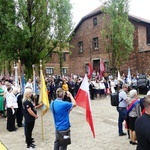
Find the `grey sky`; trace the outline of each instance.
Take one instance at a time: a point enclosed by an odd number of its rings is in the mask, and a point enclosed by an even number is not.
[[[98,7],[102,4],[100,1],[101,0],[71,0],[71,2],[73,6],[73,11],[72,9],[73,17],[73,21],[76,25],[81,19],[81,18],[90,12]],[[133,15],[137,16],[150,20],[150,0],[130,0],[130,9],[129,13]]]

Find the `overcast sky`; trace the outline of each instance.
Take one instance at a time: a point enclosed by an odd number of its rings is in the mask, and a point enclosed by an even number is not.
[[[100,1],[101,0],[70,0],[73,6],[72,12],[73,14],[73,22],[76,24],[80,21],[82,17],[86,15],[98,7],[102,4]],[[130,0],[130,9],[129,13],[133,15],[134,15],[150,20],[150,0]]]

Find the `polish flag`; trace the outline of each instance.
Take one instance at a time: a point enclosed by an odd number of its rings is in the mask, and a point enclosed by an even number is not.
[[[89,124],[92,132],[93,134],[93,138],[95,138],[95,134],[93,121],[91,109],[90,97],[89,90],[89,85],[87,76],[86,74],[83,80],[79,89],[75,98],[77,105],[85,109],[86,111],[86,120]]]
[[[88,75],[87,75],[89,79],[93,76],[92,75],[93,70],[90,62],[88,65]]]

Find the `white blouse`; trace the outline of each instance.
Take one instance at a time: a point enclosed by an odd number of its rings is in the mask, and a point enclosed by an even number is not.
[[[18,108],[18,106],[17,99],[13,93],[10,93],[6,95],[6,100],[7,106],[8,108],[13,107],[14,108]]]

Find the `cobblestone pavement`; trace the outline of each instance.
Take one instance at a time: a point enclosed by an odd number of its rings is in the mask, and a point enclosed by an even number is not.
[[[74,108],[71,113],[70,115],[70,119],[72,127],[71,128],[72,144],[68,146],[68,150],[135,150],[137,146],[129,144],[129,140],[127,136],[118,137],[118,132],[117,122],[118,114],[115,107],[110,106],[110,99],[108,96],[107,98],[103,98],[94,100],[91,101],[92,110],[96,136],[95,140],[92,136],[92,132],[91,132],[88,124],[85,119],[85,110],[79,107]],[[36,150],[53,150],[54,132],[54,130],[53,119],[50,111],[44,115],[43,121],[44,125],[44,142],[42,139],[42,130],[41,123],[40,110],[38,110],[39,117],[36,121],[35,126],[33,132],[33,137],[35,138]],[[6,129],[6,119],[1,117],[0,122],[0,140],[8,149],[9,150],[25,150],[26,148],[25,140],[24,135],[24,130],[23,128],[19,128],[16,132],[8,132]]]

